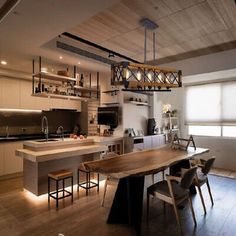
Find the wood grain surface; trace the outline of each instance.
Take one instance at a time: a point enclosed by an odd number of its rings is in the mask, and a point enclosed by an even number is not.
[[[161,148],[157,149],[148,150],[126,154],[116,157],[103,160],[99,160],[82,163],[83,167],[89,170],[96,172],[103,173],[118,179],[133,175],[145,175],[157,172],[161,168],[166,166],[167,167],[181,160],[188,159],[201,154],[205,153],[209,151],[209,149],[198,148],[195,150],[192,148],[188,148],[188,151],[179,150],[175,149],[170,149],[172,148],[166,146]]]

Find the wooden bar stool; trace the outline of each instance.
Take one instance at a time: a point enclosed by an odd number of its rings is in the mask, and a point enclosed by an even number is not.
[[[92,188],[98,187],[97,188],[97,192],[99,192],[99,175],[97,172],[97,182],[91,181],[91,173],[93,172],[91,172],[84,167],[83,162],[78,169],[78,177],[77,181],[78,183],[78,187],[77,191],[79,191],[79,187],[80,187],[86,190],[86,196],[88,195],[88,191]],[[81,172],[85,174],[86,178],[85,181],[80,182],[80,174]]]
[[[51,197],[56,200],[56,207],[58,210],[58,201],[67,197],[71,196],[71,202],[73,202],[73,172],[72,172],[68,170],[58,170],[60,171],[50,172],[48,175],[48,205],[50,205],[50,197]],[[65,180],[67,179],[71,179],[71,192],[65,190]],[[56,190],[51,192],[50,188],[51,186],[51,180],[54,180],[56,183]],[[62,181],[62,189],[59,189],[59,182]],[[59,197],[59,193],[62,193],[62,196]]]

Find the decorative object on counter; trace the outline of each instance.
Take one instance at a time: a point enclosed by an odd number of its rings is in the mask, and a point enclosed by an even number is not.
[[[177,134],[175,134],[172,141],[171,146],[171,148],[176,149],[184,149],[186,152],[188,148],[191,143],[192,143],[192,148],[193,146],[196,151],[196,146],[192,135],[190,135],[189,139],[181,138],[179,138]],[[186,144],[183,144],[184,143]]]
[[[165,114],[172,112],[171,111],[171,104],[164,104],[162,110],[164,115]]]
[[[103,134],[103,136],[111,136],[112,135],[111,131],[107,130],[109,129],[104,129]]]

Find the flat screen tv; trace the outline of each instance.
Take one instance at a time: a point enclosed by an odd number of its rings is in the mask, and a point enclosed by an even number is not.
[[[98,107],[98,124],[101,125],[108,125],[112,129],[116,128],[118,125],[118,115],[119,107]]]

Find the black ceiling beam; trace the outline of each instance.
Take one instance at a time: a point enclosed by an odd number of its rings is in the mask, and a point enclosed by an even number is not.
[[[68,32],[64,32],[63,34],[62,32],[62,35],[72,39],[83,43],[93,47],[101,50],[110,54],[111,55],[113,54],[114,55],[129,61],[134,63],[138,63],[142,64],[140,62],[126,56],[111,50],[94,43],[90,41],[84,39],[78,36],[72,34]]]

